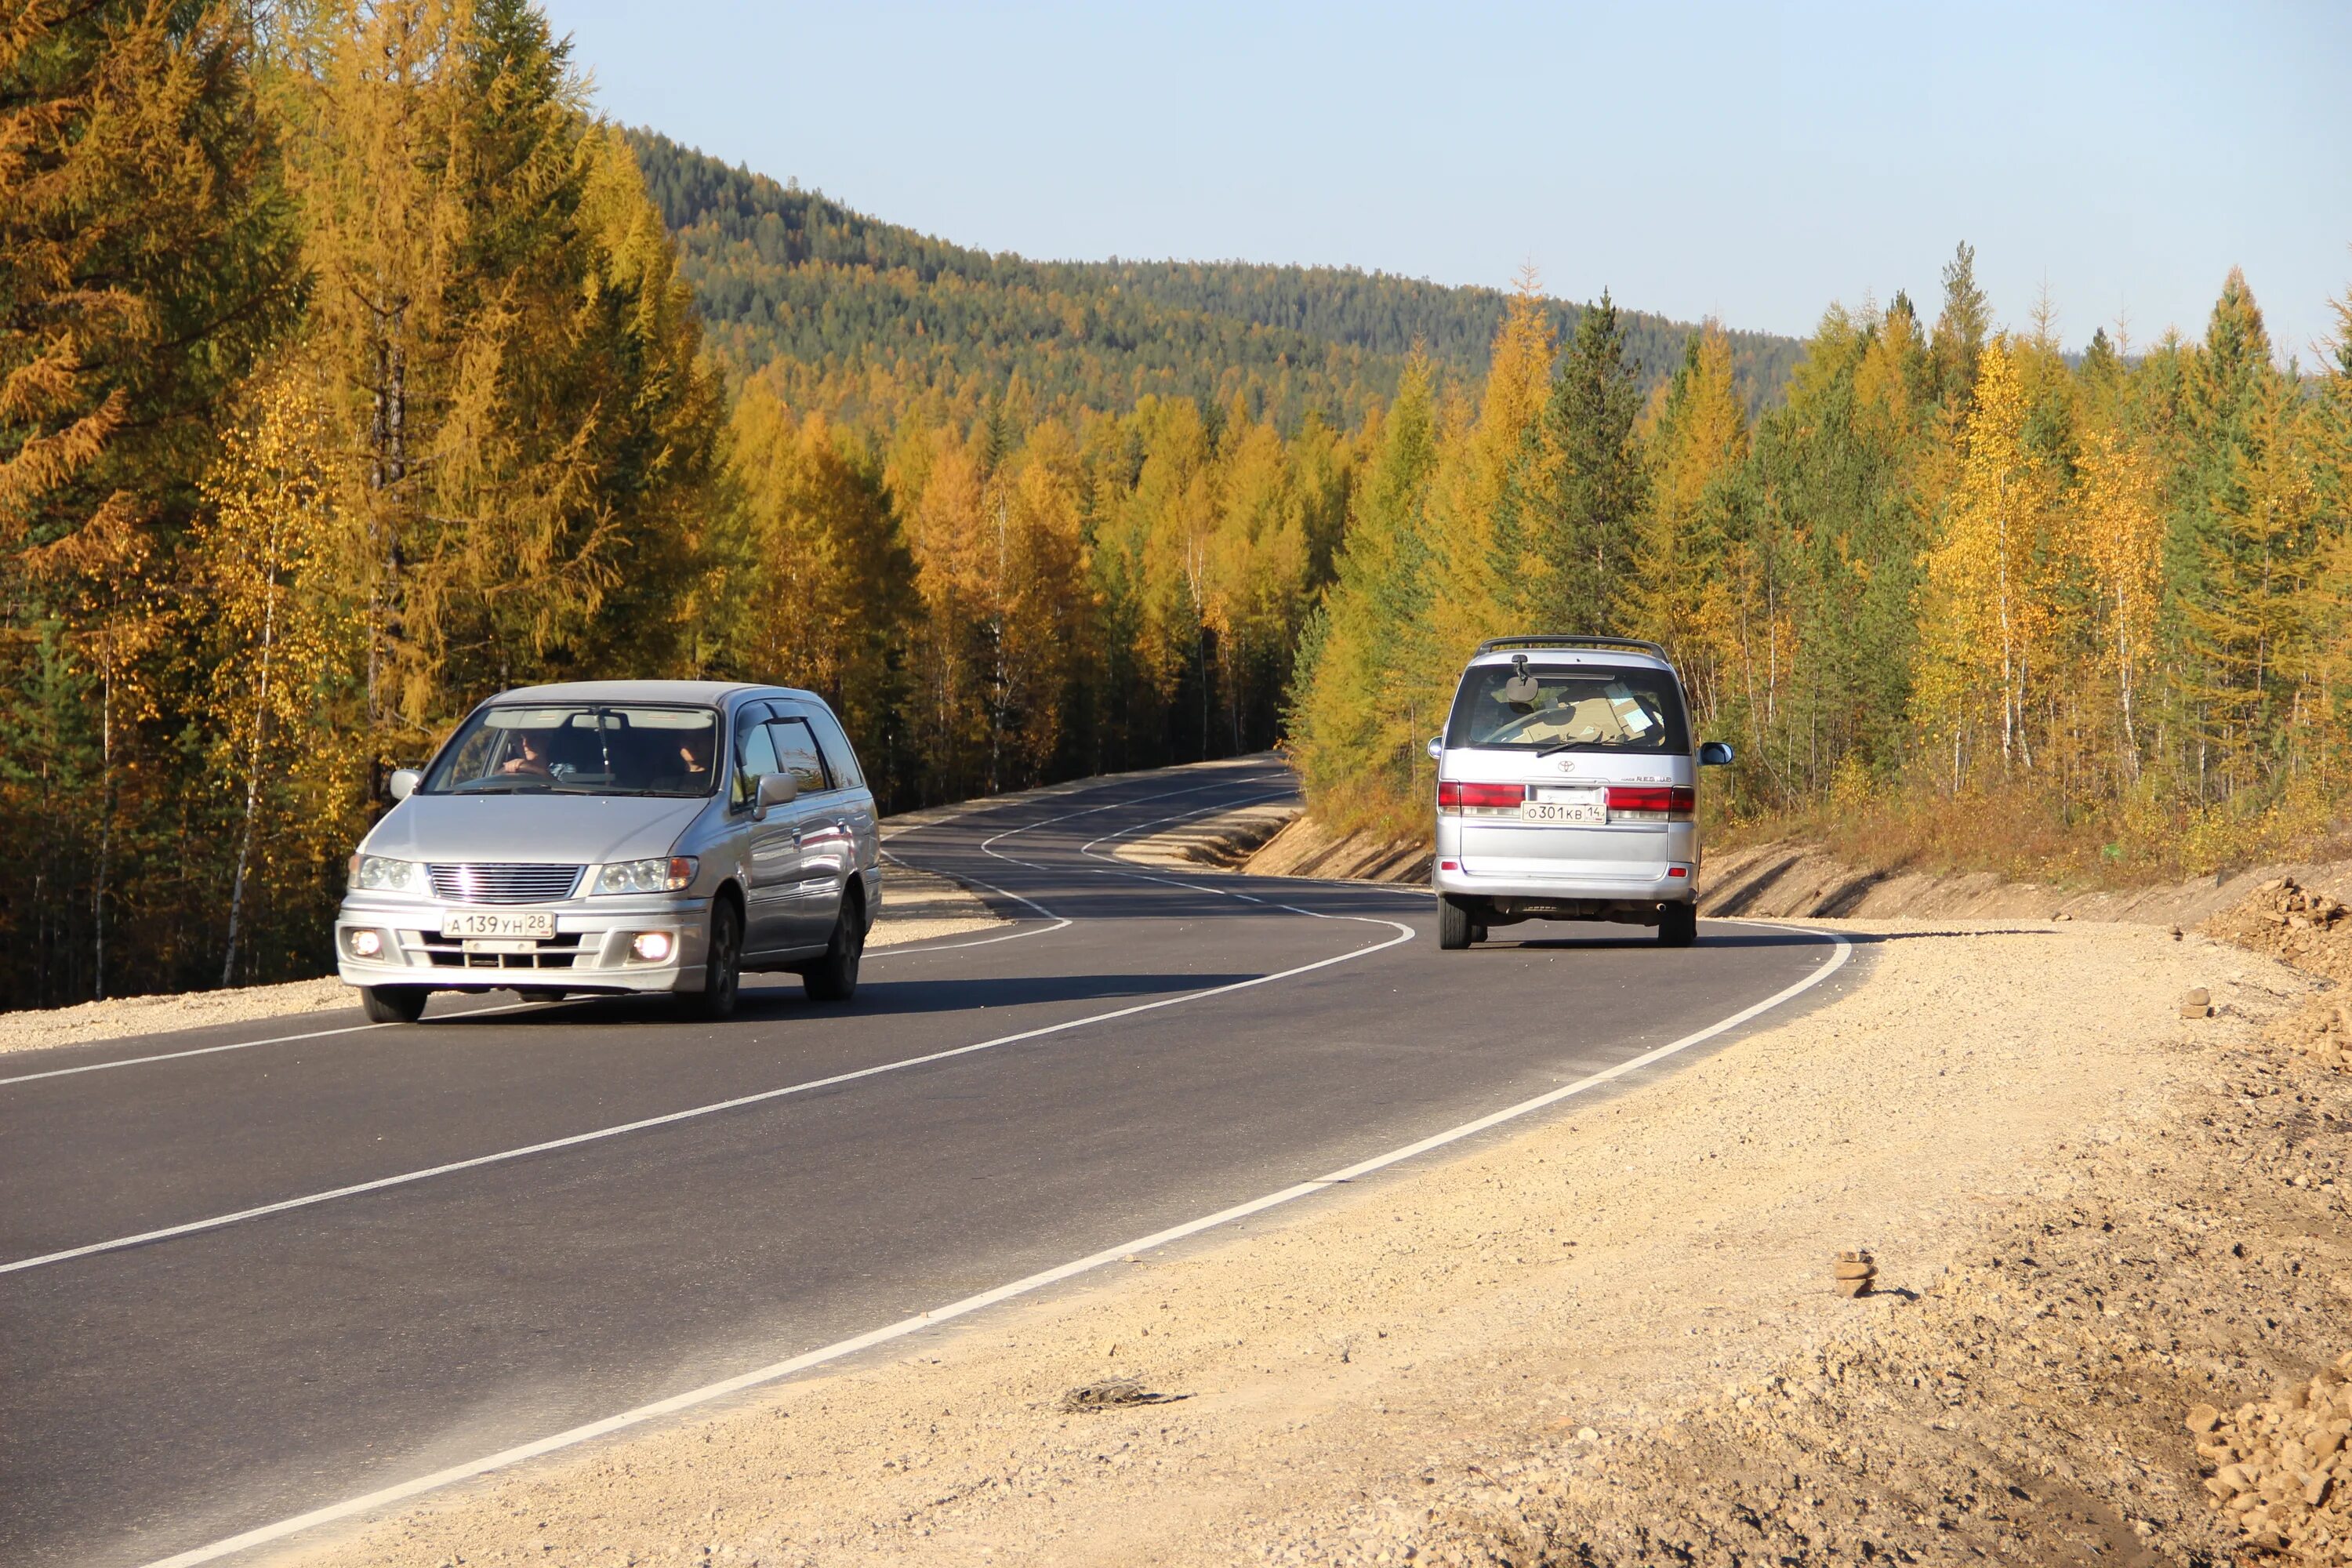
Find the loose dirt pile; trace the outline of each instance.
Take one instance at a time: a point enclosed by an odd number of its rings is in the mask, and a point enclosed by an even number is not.
[[[2227,1415],[2204,1404],[2191,1409],[2186,1426],[2199,1439],[2199,1454],[2216,1468],[2205,1486],[2227,1517],[2235,1519],[2248,1546],[2299,1564],[2352,1564],[2352,1454],[2345,1447],[2352,1426],[2352,1352],[2305,1383],[2290,1384],[2269,1400],[2246,1403]]]
[[[2339,980],[2352,980],[2352,914],[2338,899],[2304,885],[2291,876],[2268,879],[2241,904],[2206,921],[2202,929],[2209,934],[2312,973]]]

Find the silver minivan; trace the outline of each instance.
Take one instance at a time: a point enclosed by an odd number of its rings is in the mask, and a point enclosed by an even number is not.
[[[1700,850],[1696,808],[1698,767],[1732,762],[1730,746],[1715,741],[1694,747],[1684,689],[1664,649],[1655,643],[1602,637],[1533,635],[1482,642],[1461,676],[1444,733],[1428,742],[1438,767],[1433,884],[1440,900],[1439,945],[1460,950],[1486,938],[1489,928],[1536,919],[1619,921],[1654,926],[1668,946],[1695,942]]]
[[[748,684],[648,680],[555,684],[507,691],[478,706],[425,767],[391,775],[392,807],[357,847],[334,935],[340,977],[361,989],[367,1016],[377,1022],[414,1022],[432,992],[503,989],[542,998],[574,994],[674,993],[689,1014],[716,1020],[733,1011],[742,968],[796,971],[811,1000],[847,1001],[882,894],[876,805],[842,725],[821,698],[804,690]]]

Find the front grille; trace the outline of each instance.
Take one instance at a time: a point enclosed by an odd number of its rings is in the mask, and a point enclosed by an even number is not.
[[[584,868],[579,866],[525,864],[430,864],[427,870],[436,896],[447,901],[487,904],[522,904],[558,901],[571,897]]]
[[[582,955],[582,933],[568,932],[538,942],[535,951],[525,952],[467,952],[463,939],[445,936],[436,931],[419,931],[407,933],[410,944],[425,952],[435,968],[509,970],[519,969],[571,969]]]

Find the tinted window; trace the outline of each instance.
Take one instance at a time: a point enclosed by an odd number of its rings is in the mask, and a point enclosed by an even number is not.
[[[1691,747],[1678,685],[1667,672],[1650,668],[1549,665],[1530,661],[1474,668],[1464,679],[1446,731],[1447,746],[1577,752],[1687,753]]]
[[[750,715],[740,715],[738,720],[737,770],[730,795],[731,803],[740,805],[750,804],[755,799],[759,780],[767,773],[777,771],[779,763],[768,726],[751,721]]]
[[[863,788],[864,781],[854,752],[841,726],[830,711],[814,709],[807,716],[819,740],[827,767],[838,788]]]
[[[797,719],[778,720],[764,727],[772,742],[778,765],[794,775],[800,793],[817,793],[829,789],[817,744],[807,722]]]

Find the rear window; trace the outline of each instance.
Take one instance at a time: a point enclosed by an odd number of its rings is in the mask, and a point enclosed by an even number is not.
[[[1477,666],[1467,673],[1457,694],[1446,732],[1447,747],[1568,752],[1689,753],[1688,728],[1677,685],[1669,673],[1654,668],[1546,664],[1523,658],[1511,664]]]

